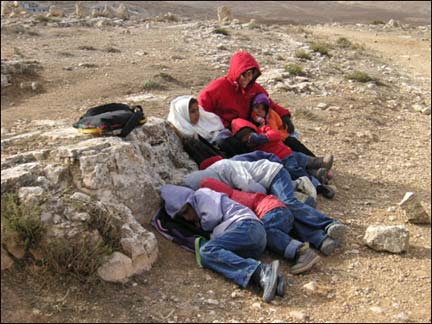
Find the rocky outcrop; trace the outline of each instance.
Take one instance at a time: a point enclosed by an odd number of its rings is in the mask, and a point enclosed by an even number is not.
[[[98,234],[90,224],[94,223],[94,215],[106,215],[119,234],[119,247],[100,268],[98,273],[104,280],[115,281],[125,281],[131,276],[150,269],[157,258],[158,250],[156,238],[152,233],[145,230],[142,224],[147,224],[159,206],[159,187],[166,183],[179,184],[186,173],[197,168],[183,150],[179,139],[166,121],[158,118],[149,118],[145,124],[135,129],[124,139],[117,137],[95,137],[81,134],[76,130],[69,127],[57,128],[27,136],[15,136],[14,144],[19,145],[23,141],[36,139],[45,144],[42,151],[33,151],[12,155],[2,155],[1,188],[2,195],[16,191],[22,204],[39,204],[41,208],[41,219],[48,227],[48,238],[59,237],[70,239],[85,236],[92,237],[93,242],[103,238],[103,232]],[[11,139],[2,139],[2,152],[6,149]],[[90,204],[95,207],[89,210],[81,207]]]

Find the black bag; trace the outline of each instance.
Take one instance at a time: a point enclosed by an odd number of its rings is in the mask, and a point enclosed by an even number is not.
[[[107,135],[116,135],[122,137],[126,136],[137,126],[144,123],[146,119],[143,110],[141,106],[133,106],[132,108],[125,104],[117,103],[112,103],[90,108],[75,124],[74,122],[73,127],[78,129],[81,132],[86,134]]]

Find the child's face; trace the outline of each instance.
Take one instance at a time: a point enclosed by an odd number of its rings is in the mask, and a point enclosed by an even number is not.
[[[266,114],[266,112],[265,108],[263,104],[258,104],[253,106],[253,111],[257,116],[262,117],[264,118]]]
[[[182,212],[181,217],[182,217],[188,222],[192,223],[196,226],[199,227],[199,219],[197,214],[190,204],[188,204],[185,210]]]
[[[199,120],[199,118],[200,116],[198,103],[193,103],[189,108],[189,113],[190,121],[192,124],[196,124]]]

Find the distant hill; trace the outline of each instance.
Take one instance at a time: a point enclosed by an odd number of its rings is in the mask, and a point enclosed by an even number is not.
[[[216,8],[222,5],[227,5],[232,8],[234,17],[243,20],[249,20],[253,18],[262,23],[279,23],[310,24],[338,22],[343,23],[369,23],[375,20],[381,20],[385,22],[393,18],[407,24],[418,25],[431,24],[431,6],[429,1],[267,1],[263,2],[257,1],[84,1],[84,5],[88,8],[103,6],[107,3],[117,8],[120,3],[125,3],[132,11],[140,14],[145,18],[170,12],[184,18],[199,19],[217,19]],[[39,3],[43,6],[54,4],[63,8],[69,13],[73,12],[75,1],[32,1],[35,3]]]

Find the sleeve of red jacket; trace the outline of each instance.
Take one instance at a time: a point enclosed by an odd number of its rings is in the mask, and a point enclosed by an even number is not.
[[[276,103],[271,99],[270,98],[267,92],[260,84],[256,83],[255,83],[258,92],[261,92],[266,94],[269,98],[270,104],[270,108],[271,108],[278,113],[280,117],[287,115],[291,117],[291,115],[290,111],[286,108],[284,108]]]
[[[200,188],[208,188],[221,193],[225,193],[229,197],[231,198],[234,189],[222,182],[212,178],[205,178],[201,181],[200,186]]]
[[[214,113],[215,108],[215,104],[213,98],[212,99],[210,88],[213,85],[209,85],[199,93],[198,100],[199,105],[206,111]]]
[[[273,142],[282,140],[281,139],[281,137],[279,131],[275,130],[268,126],[263,126],[259,128],[259,132],[260,134],[264,134],[267,137],[268,141],[269,142]]]

